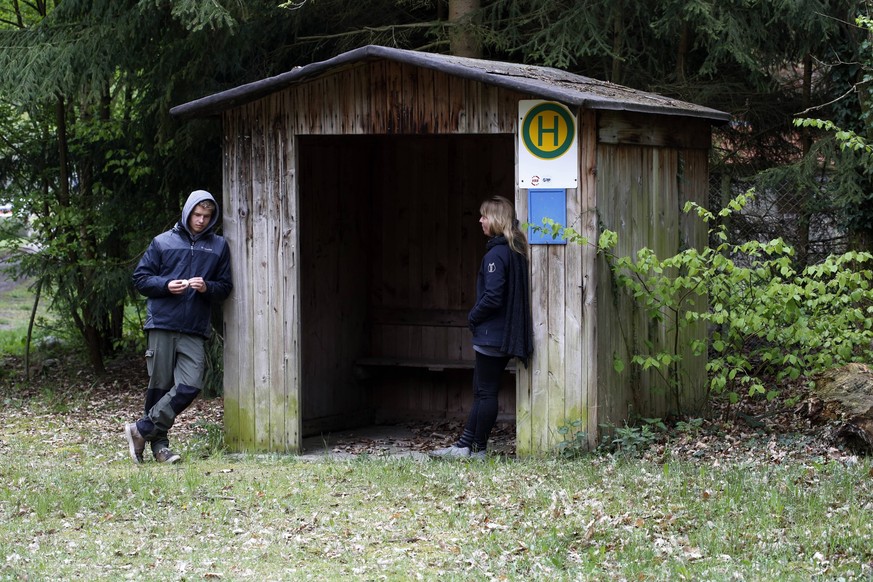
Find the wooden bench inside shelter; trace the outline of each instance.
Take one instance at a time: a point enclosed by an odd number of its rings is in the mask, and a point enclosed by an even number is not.
[[[466,311],[447,309],[401,308],[371,307],[368,323],[370,342],[368,353],[354,361],[358,368],[378,368],[383,367],[418,368],[436,372],[454,369],[473,369],[475,365],[475,356],[470,339]],[[514,372],[514,362],[510,362],[507,368]]]

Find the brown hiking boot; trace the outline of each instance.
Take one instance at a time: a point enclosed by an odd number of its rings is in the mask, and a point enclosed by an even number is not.
[[[164,463],[173,464],[178,462],[182,459],[180,455],[172,451],[168,448],[165,447],[153,452],[153,455],[156,461],[160,463]]]
[[[143,454],[145,447],[146,441],[140,434],[136,426],[136,423],[126,423],[124,427],[125,436],[129,445],[129,452],[132,459],[136,464],[143,464]]]

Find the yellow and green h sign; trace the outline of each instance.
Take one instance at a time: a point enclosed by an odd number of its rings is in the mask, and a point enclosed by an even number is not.
[[[555,159],[566,153],[573,143],[575,136],[575,126],[574,119],[567,109],[557,103],[545,102],[532,107],[522,120],[521,137],[525,147],[531,154],[538,158],[548,160]]]

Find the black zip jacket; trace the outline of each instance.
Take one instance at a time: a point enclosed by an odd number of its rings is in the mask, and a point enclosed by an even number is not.
[[[200,190],[191,193],[184,207],[181,221],[171,229],[154,238],[133,273],[133,281],[136,289],[148,299],[145,329],[158,329],[193,334],[208,338],[211,333],[211,319],[212,303],[226,299],[233,288],[231,272],[229,248],[224,238],[213,232],[219,220],[219,211],[217,205],[209,226],[197,236],[192,235],[187,228],[188,219],[194,207],[204,200],[215,200],[208,192]],[[203,294],[189,288],[182,295],[173,295],[168,289],[169,282],[178,279],[188,279],[200,276],[206,283],[207,289]]]

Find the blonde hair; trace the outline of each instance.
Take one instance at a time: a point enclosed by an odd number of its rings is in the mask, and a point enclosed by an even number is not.
[[[526,255],[527,249],[527,240],[525,235],[520,229],[512,203],[507,199],[501,196],[494,196],[480,203],[480,214],[488,219],[492,236],[504,236],[510,249],[522,255]]]

